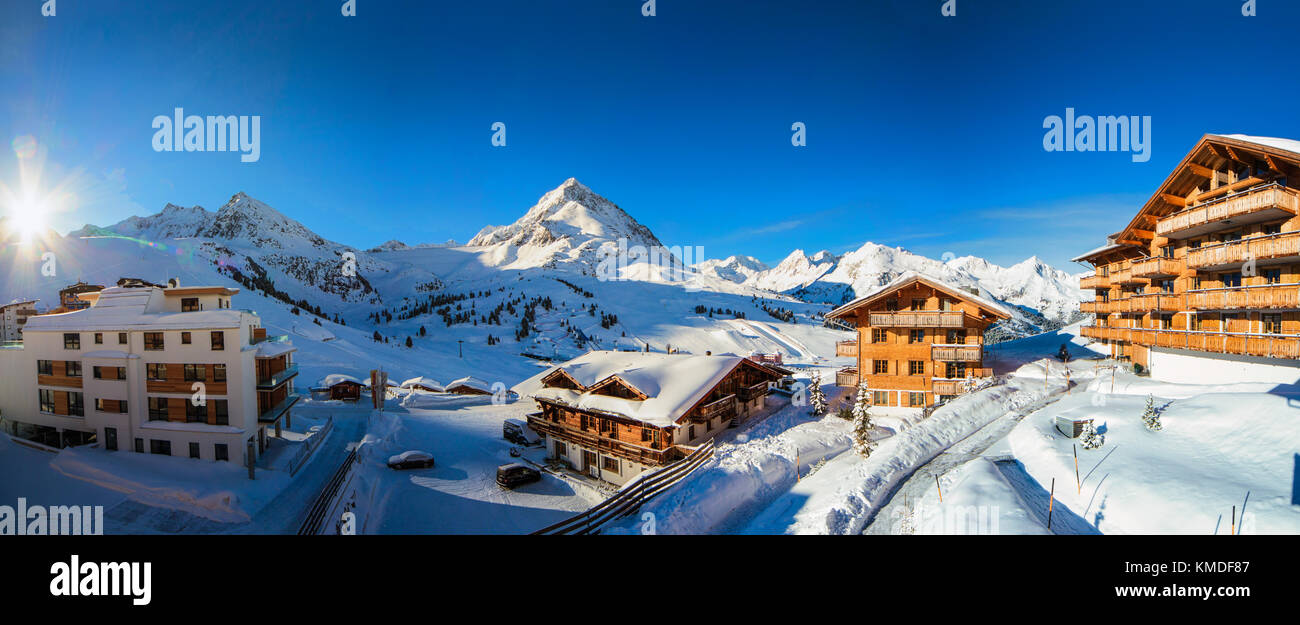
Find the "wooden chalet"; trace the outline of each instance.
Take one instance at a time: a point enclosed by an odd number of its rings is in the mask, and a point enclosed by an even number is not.
[[[856,328],[858,339],[837,344],[837,355],[856,356],[857,366],[841,370],[835,382],[841,386],[857,386],[864,378],[872,405],[911,408],[924,408],[958,395],[972,387],[977,379],[992,376],[992,370],[984,366],[984,332],[993,322],[1010,318],[1010,312],[1000,305],[968,291],[915,274],[905,274],[885,287],[832,311],[826,317],[841,320]]]
[[[586,474],[620,486],[644,471],[675,461],[727,428],[737,426],[762,410],[771,383],[782,378],[782,373],[745,357],[610,351],[593,351],[523,382],[513,390],[536,401],[540,410],[528,416],[528,425],[544,438],[551,456]]]
[[[1094,266],[1094,273],[1081,279],[1081,287],[1094,295],[1080,306],[1093,320],[1081,333],[1108,346],[1111,355],[1155,370],[1157,359],[1174,365],[1179,355],[1258,360],[1276,363],[1300,358],[1300,201],[1300,141],[1237,135],[1204,135],[1123,229],[1111,236],[1105,245],[1073,259]]]
[[[342,374],[331,374],[320,380],[311,390],[314,397],[332,400],[359,401],[364,384],[361,380],[354,377]]]

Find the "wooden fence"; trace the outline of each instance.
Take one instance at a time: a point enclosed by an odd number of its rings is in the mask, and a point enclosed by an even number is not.
[[[636,482],[626,486],[613,496],[582,513],[564,521],[533,532],[534,535],[597,534],[605,524],[634,514],[644,504],[682,480],[714,456],[714,443],[711,439],[681,460],[654,472],[640,476]]]

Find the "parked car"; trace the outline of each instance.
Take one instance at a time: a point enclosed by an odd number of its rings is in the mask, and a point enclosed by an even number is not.
[[[513,419],[506,419],[503,425],[503,435],[505,439],[518,445],[529,446],[541,444],[542,440],[523,420]]]
[[[541,480],[541,473],[537,470],[531,467],[521,463],[512,463],[510,464],[500,465],[497,470],[496,482],[503,487],[512,489],[518,486],[529,483],[536,482]]]
[[[415,450],[411,450],[390,457],[387,464],[390,468],[400,470],[404,469],[427,468],[435,467],[434,459],[431,453]]]

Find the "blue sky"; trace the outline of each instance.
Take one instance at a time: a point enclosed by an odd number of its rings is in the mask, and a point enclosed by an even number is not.
[[[958,16],[942,18],[939,0],[867,0],[799,3],[751,0],[658,0],[654,18],[641,15],[642,0],[441,2],[357,0],[358,16],[341,16],[343,0],[188,2],[58,0],[56,17],[40,16],[41,0],[0,0],[0,183],[20,186],[18,147],[35,137],[37,155],[22,162],[29,175],[39,169],[41,192],[58,189],[63,206],[51,221],[59,231],[157,212],[167,202],[216,208],[243,190],[334,240],[365,248],[395,237],[409,243],[466,240],[485,225],[512,222],[543,193],[572,175],[620,205],[669,244],[700,245],[711,258],[744,253],[774,264],[794,248],[845,252],[870,240],[933,256],[975,254],[1006,265],[1035,254],[1060,267],[1123,225],[1204,132],[1300,137],[1290,47],[1300,2],[1258,0],[1258,17],[1242,17],[1241,0],[957,0]],[[152,120],[180,106],[190,115],[261,115],[261,159],[243,164],[236,153],[154,152]],[[1071,107],[1087,115],[1151,115],[1152,157],[1135,164],[1127,153],[1044,152],[1043,119]],[[797,121],[807,125],[807,147],[792,147],[790,126]],[[507,124],[507,147],[491,146],[491,124]]]

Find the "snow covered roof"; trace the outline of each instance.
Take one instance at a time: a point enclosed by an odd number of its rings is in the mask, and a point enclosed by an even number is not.
[[[1225,134],[1221,135],[1210,135],[1208,136],[1230,139],[1255,144],[1260,146],[1267,147],[1292,153],[1300,157],[1300,141],[1292,139],[1270,137],[1254,136],[1239,134]]]
[[[491,392],[491,385],[480,379],[471,376],[467,376],[448,383],[444,389],[451,389],[460,386],[464,386],[486,392]]]
[[[531,377],[512,388],[518,395],[553,401],[584,410],[616,414],[631,419],[662,427],[673,425],[712,390],[733,370],[748,360],[737,356],[712,356],[611,351],[593,351]],[[615,376],[647,397],[642,401],[590,393],[584,390]],[[560,369],[584,389],[553,388],[544,386],[543,380]]]
[[[344,374],[329,374],[319,380],[314,388],[329,388],[341,383],[352,383],[362,385],[364,384],[358,378]]]
[[[1112,251],[1126,247],[1124,244],[1110,243],[1089,251],[1076,257],[1071,259],[1072,262],[1079,262],[1103,253]]]
[[[826,317],[831,318],[840,316],[884,294],[904,287],[913,282],[922,282],[955,297],[971,302],[997,315],[1007,318],[1012,317],[1012,312],[1002,305],[992,300],[972,293],[963,289],[946,284],[922,275],[914,271],[907,271],[888,283],[862,296],[827,313]]]
[[[297,351],[297,348],[291,344],[283,342],[265,342],[258,344],[256,358],[271,358]]]
[[[32,299],[31,300],[19,298],[13,300],[7,304],[0,305],[0,309],[37,303],[40,300]]]
[[[444,387],[437,381],[427,377],[419,376],[405,381],[400,384],[400,388],[411,388],[418,387],[439,392],[443,391]]]
[[[170,312],[161,308],[161,289],[110,287],[101,292],[97,303],[90,308],[65,313],[36,316],[28,320],[25,332],[145,329],[216,329],[239,328],[245,312],[235,309],[222,309],[187,312]]]

